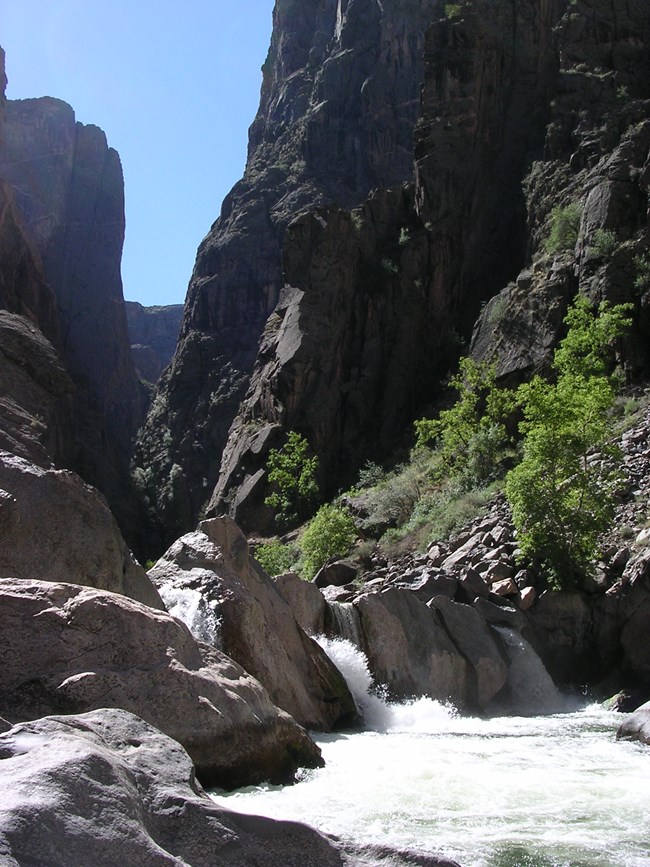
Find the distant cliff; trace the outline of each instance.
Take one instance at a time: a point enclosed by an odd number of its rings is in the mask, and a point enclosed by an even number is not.
[[[120,267],[124,230],[124,185],[118,154],[107,146],[105,134],[96,127],[76,123],[73,109],[62,101],[46,98],[5,102],[0,143],[2,285],[0,289],[0,305],[12,313],[25,317],[49,339],[65,373],[67,423],[51,440],[42,459],[70,467],[102,491],[125,522],[131,507],[129,464],[133,439],[144,413],[144,396],[133,366],[123,300]],[[31,399],[25,387],[16,399]]]
[[[155,383],[174,355],[183,314],[183,305],[145,306],[137,302],[126,301],[125,305],[132,356],[139,378],[148,383]]]

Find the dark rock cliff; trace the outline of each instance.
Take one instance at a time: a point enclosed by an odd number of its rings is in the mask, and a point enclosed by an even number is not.
[[[526,208],[526,255],[521,272],[484,309],[473,335],[472,352],[476,358],[497,357],[499,374],[516,381],[548,362],[552,349],[560,334],[567,303],[580,288],[596,301],[606,298],[613,303],[632,302],[634,326],[621,351],[631,377],[648,375],[650,323],[650,262],[643,264],[648,255],[648,190],[650,179],[650,8],[647,3],[622,0],[579,0],[569,6],[555,29],[557,70],[541,152],[528,169],[522,185]],[[564,247],[550,250],[548,240],[554,219],[553,210],[575,207],[580,225]]]
[[[12,312],[26,316],[51,339],[74,386],[69,427],[59,438],[66,442],[66,454],[53,453],[50,460],[73,469],[105,493],[122,522],[126,521],[129,480],[128,468],[133,438],[144,413],[144,397],[133,367],[123,301],[120,266],[124,229],[124,188],[118,154],[107,146],[105,135],[99,128],[76,123],[73,109],[57,99],[45,98],[6,102],[0,160],[5,200],[2,228],[3,271],[10,267],[12,290],[7,279],[3,282],[2,305]],[[4,259],[9,252],[13,266]]]
[[[183,314],[183,305],[145,306],[137,302],[126,301],[125,304],[132,356],[139,378],[148,383],[155,383],[174,355]]]
[[[395,198],[376,220],[354,213],[363,241],[350,241],[349,222],[329,214],[300,219],[285,237],[285,299],[267,325],[249,394],[231,430],[211,511],[228,510],[249,527],[264,528],[265,459],[269,448],[281,442],[281,432],[295,427],[307,436],[321,461],[323,494],[333,495],[365,458],[386,457],[418,407],[435,398],[439,374],[453,361],[454,333],[468,339],[476,316],[489,299],[474,336],[473,351],[479,357],[498,355],[501,374],[530,368],[544,360],[557,340],[566,306],[580,285],[597,298],[635,301],[635,331],[623,351],[633,375],[647,371],[648,286],[639,285],[639,256],[647,249],[648,119],[648,29],[650,10],[644,5],[612,0],[572,3],[538,0],[513,4],[472,0],[451,13],[435,17],[426,33],[421,115],[415,130],[415,207]],[[574,251],[542,257],[552,208],[575,200],[581,202],[582,220]],[[365,248],[366,260],[394,271],[391,291],[392,320],[374,309],[390,283],[373,281],[357,263]],[[385,193],[375,193],[365,208],[375,211]],[[518,284],[496,294],[519,274]],[[385,391],[378,401],[375,377]]]
[[[269,55],[264,65],[260,110],[251,128],[246,174],[225,200],[221,215],[201,244],[188,293],[179,345],[171,366],[163,376],[139,442],[137,478],[163,524],[166,541],[192,525],[214,489],[228,430],[248,387],[262,331],[277,302],[282,284],[281,249],[287,224],[299,213],[330,204],[349,208],[360,204],[374,187],[386,187],[413,178],[412,131],[417,118],[422,74],[424,32],[436,0],[307,0],[278,0],[274,13],[274,28]]]

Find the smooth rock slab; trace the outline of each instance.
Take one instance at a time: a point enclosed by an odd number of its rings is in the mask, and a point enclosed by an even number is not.
[[[163,604],[157,591],[124,542],[115,519],[102,495],[71,471],[45,469],[6,451],[0,451],[0,487],[7,495],[0,504],[0,577],[75,583],[122,594],[152,607],[163,609]]]
[[[300,766],[315,767],[323,763],[318,748],[290,716],[273,705],[266,691],[253,677],[217,649],[197,642],[184,624],[165,612],[157,611],[119,595],[68,584],[3,579],[0,584],[0,714],[14,722],[56,713],[80,713],[107,706],[125,709],[136,714],[183,744],[196,764],[199,777],[205,784],[235,787],[269,780],[286,783]]]
[[[51,867],[117,867],[210,867],[254,865],[261,867],[286,867],[299,864],[308,867],[336,867],[349,863],[336,845],[311,828],[295,823],[238,815],[216,805],[196,782],[191,760],[182,746],[129,712],[115,709],[103,709],[77,716],[54,716],[18,725],[0,737],[0,861],[4,867],[36,865]]]

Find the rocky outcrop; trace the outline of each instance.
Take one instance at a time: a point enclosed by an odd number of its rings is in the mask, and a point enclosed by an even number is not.
[[[44,467],[49,467],[52,463],[65,464],[71,453],[70,432],[72,425],[72,397],[74,386],[54,347],[30,318],[0,309],[0,448]]]
[[[287,284],[264,332],[250,390],[231,429],[222,460],[221,474],[208,510],[217,513],[226,509],[245,527],[268,530],[271,513],[262,503],[267,490],[263,472],[269,448],[282,445],[284,431],[299,430],[319,457],[320,487],[325,498],[334,494],[340,484],[352,482],[360,465],[368,458],[380,459],[401,436],[405,420],[411,416],[435,377],[439,354],[432,351],[426,318],[427,292],[416,275],[427,269],[426,233],[413,217],[412,190],[399,188],[373,194],[363,208],[354,212],[322,211],[299,218],[289,229],[285,243],[284,271]]]
[[[195,764],[199,778],[207,785],[234,787],[265,781],[288,782],[298,766],[315,767],[321,763],[320,751],[290,716],[274,706],[262,686],[242,668],[215,648],[197,643],[186,627],[165,612],[157,611],[119,595],[70,584],[0,579],[0,641],[3,664],[0,674],[0,712],[11,721],[27,720],[53,713],[78,713],[105,707],[118,707],[136,714],[185,746]]]
[[[14,272],[14,297],[4,297],[9,310],[31,317],[54,343],[76,388],[72,401],[73,419],[67,438],[73,446],[65,463],[107,495],[125,527],[127,523],[129,486],[128,467],[133,438],[143,415],[144,401],[131,358],[122,291],[120,264],[124,231],[123,175],[117,153],[108,147],[104,133],[96,127],[77,124],[72,108],[57,99],[7,101],[0,150],[0,177],[10,186],[16,213],[42,263],[43,274],[56,299],[58,324],[52,322],[52,308],[34,304],[33,275],[24,256],[22,272]]]
[[[645,4],[613,0],[571,3],[555,29],[555,53],[558,67],[540,151],[526,174],[523,185],[527,215],[527,252],[524,270],[484,309],[475,329],[471,353],[477,358],[497,358],[499,374],[516,381],[549,362],[552,349],[560,336],[567,303],[580,287],[595,300],[628,301],[634,304],[634,329],[620,350],[633,377],[648,370],[648,286],[638,263],[647,249],[648,152],[650,148],[650,68],[647,51],[650,40],[650,12]],[[547,248],[555,210],[573,206],[578,209],[579,229],[562,247]]]
[[[276,3],[271,50],[264,66],[260,110],[251,128],[246,175],[224,201],[220,218],[200,246],[188,293],[179,346],[172,364],[162,379],[140,441],[137,462],[146,477],[146,490],[161,518],[167,541],[196,525],[196,515],[212,494],[229,428],[248,387],[260,336],[282,288],[281,249],[287,224],[298,214],[329,203],[348,208],[361,204],[372,188],[391,186],[412,178],[411,138],[418,111],[424,31],[436,0],[357,0],[350,2],[315,0],[298,4],[291,0]],[[166,482],[176,465],[184,480],[172,486]]]
[[[263,818],[240,816],[216,805],[196,781],[191,760],[181,745],[132,714],[122,710],[105,709],[74,716],[55,716],[17,725],[0,738],[0,778],[4,780],[0,797],[0,858],[7,867],[47,863],[51,867],[74,867],[81,864],[111,867],[118,863],[155,867],[256,864],[277,867],[298,858],[301,864],[317,867],[340,867],[345,863],[339,847],[312,829],[295,823],[282,823]],[[97,824],[97,807],[101,804],[101,834]]]
[[[132,354],[137,373],[141,380],[150,383],[156,382],[173,357],[177,342],[183,313],[183,305],[150,306],[146,307],[137,302],[126,301],[125,306]]]
[[[8,452],[0,451],[0,527],[3,543],[0,549],[0,577],[74,583],[122,594],[152,607],[163,608],[163,604],[155,588],[124,542],[116,522],[104,498],[72,472],[61,470],[46,470]]]
[[[352,725],[357,721],[355,706],[344,680],[322,650],[298,625],[290,608],[271,580],[250,556],[245,536],[229,518],[202,521],[197,532],[185,535],[174,544],[149,572],[164,599],[176,599],[179,592],[196,592],[219,622],[216,637],[219,647],[261,682],[275,703],[307,728],[327,731]]]

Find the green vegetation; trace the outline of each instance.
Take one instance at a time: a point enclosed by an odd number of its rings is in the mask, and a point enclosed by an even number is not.
[[[418,447],[433,442],[438,442],[440,459],[439,476],[455,477],[463,490],[468,490],[493,480],[502,474],[502,464],[505,459],[510,440],[504,424],[514,405],[511,392],[495,388],[496,368],[495,364],[477,363],[467,357],[460,360],[458,374],[451,379],[450,384],[458,393],[458,398],[451,408],[440,413],[438,420],[422,419],[415,423]]]
[[[275,510],[275,520],[280,527],[289,526],[308,514],[313,507],[318,497],[319,491],[317,480],[318,460],[316,456],[309,456],[310,449],[308,441],[294,430],[288,433],[286,444],[281,448],[270,450],[267,462],[268,482],[274,489],[270,495],[265,498],[265,504]]]
[[[650,288],[650,253],[645,252],[634,257],[634,262],[636,273],[634,284],[635,288],[641,291],[644,291]]]
[[[557,206],[552,210],[550,222],[550,233],[545,243],[545,248],[548,253],[558,253],[572,249],[576,244],[580,225],[581,211],[579,203],[573,202],[563,207]]]
[[[618,453],[609,442],[610,430],[608,416],[614,404],[615,392],[608,370],[613,344],[630,323],[626,316],[628,305],[609,306],[605,301],[594,311],[587,297],[579,296],[565,318],[569,331],[555,353],[553,365],[557,380],[551,383],[538,376],[518,389],[517,398],[523,414],[520,430],[524,437],[522,461],[507,475],[506,494],[510,503],[523,557],[541,567],[553,587],[560,588],[572,585],[577,575],[584,574],[595,554],[598,536],[606,527],[613,511],[613,496],[617,480]]]
[[[281,574],[285,572],[291,571],[296,567],[299,557],[299,553],[296,548],[278,541],[274,541],[257,545],[254,552],[254,556],[268,575],[273,576]]]
[[[321,567],[332,557],[339,557],[347,554],[357,535],[354,521],[347,511],[331,504],[321,506],[298,542],[302,553],[301,572],[302,576],[308,580],[312,578]]]
[[[398,242],[400,246],[406,246],[409,242],[410,238],[410,234],[408,229],[404,227],[401,227]]]
[[[444,11],[445,17],[451,19],[455,18],[459,16],[461,11],[461,4],[457,3],[446,3],[444,7]]]
[[[591,246],[598,255],[605,256],[610,256],[616,248],[618,241],[615,231],[599,228],[594,233]]]

